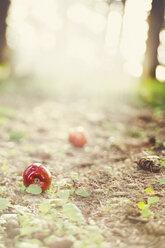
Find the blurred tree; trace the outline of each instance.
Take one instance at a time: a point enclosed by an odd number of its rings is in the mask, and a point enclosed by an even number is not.
[[[122,20],[120,29],[118,42],[117,49],[117,57],[121,59],[119,60],[118,64],[119,70],[121,70],[122,72],[123,68],[124,58],[123,58],[120,47],[121,47],[122,37],[123,33],[124,19],[125,14],[126,0],[121,0],[122,6],[121,16]]]
[[[125,12],[126,0],[121,0],[122,4],[122,14],[121,12],[122,21],[121,25],[119,39],[118,50],[119,52],[120,48],[122,37],[123,30],[124,18]]]
[[[164,12],[165,4],[164,0],[153,0],[152,3],[152,8],[148,18],[149,29],[148,34],[148,39],[146,45],[146,50],[143,67],[143,77],[145,78],[149,77],[151,78],[155,78],[156,66],[157,68],[158,63],[158,59],[157,52],[160,42],[159,38],[159,34],[163,25],[164,19]]]
[[[122,0],[123,5],[125,6],[126,0]]]
[[[7,58],[7,49],[6,32],[7,25],[6,22],[7,16],[10,3],[10,0],[0,0],[0,63],[6,62]]]

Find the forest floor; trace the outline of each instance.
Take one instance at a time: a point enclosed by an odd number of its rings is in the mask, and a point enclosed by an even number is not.
[[[118,100],[114,101],[97,101],[97,96],[94,100],[89,97],[60,97],[37,92],[13,92],[1,91],[0,96],[0,208],[0,248],[87,248],[165,248],[165,138],[165,115],[161,108],[153,108]],[[53,177],[51,189],[38,195],[29,194],[25,189],[22,182],[22,174],[26,167],[34,162],[41,162],[49,169]],[[83,148],[74,148],[68,141],[69,128],[81,126],[86,130],[88,142]],[[139,169],[135,161],[146,156],[154,156],[156,163],[160,163],[160,172],[156,173]]]

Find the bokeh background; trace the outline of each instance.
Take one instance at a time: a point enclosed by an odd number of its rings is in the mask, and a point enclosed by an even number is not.
[[[5,26],[4,19],[7,19],[7,28],[1,28],[1,38],[0,36],[1,50],[0,55],[2,63],[10,61],[10,74],[28,78],[35,77],[40,77],[47,87],[51,87],[58,84],[78,87],[83,85],[93,87],[107,85],[112,89],[123,90],[130,87],[130,82],[132,86],[133,79],[146,78],[153,78],[161,82],[165,82],[165,47],[164,4],[163,0],[79,0],[21,0],[5,1],[1,0],[1,26]],[[2,38],[6,33],[6,40]]]

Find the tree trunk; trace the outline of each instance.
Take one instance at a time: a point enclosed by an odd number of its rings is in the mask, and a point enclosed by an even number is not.
[[[122,2],[125,8],[126,0],[122,0]]]
[[[8,9],[10,4],[10,0],[0,0],[0,63],[2,63],[6,61],[7,59],[7,48],[6,33],[7,23],[6,25],[6,20],[8,12]]]
[[[158,59],[157,52],[160,42],[159,38],[159,34],[163,25],[164,19],[164,6],[165,8],[164,0],[153,0],[152,4],[152,8],[150,14],[148,18],[149,29],[148,34],[148,39],[146,45],[146,50],[143,67],[143,77],[147,78],[145,77],[155,78],[156,66],[157,68],[158,63]]]

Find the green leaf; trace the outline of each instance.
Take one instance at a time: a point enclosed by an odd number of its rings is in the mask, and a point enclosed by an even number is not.
[[[112,174],[112,168],[108,166],[106,166],[102,169],[108,174]]]
[[[70,195],[70,190],[61,190],[57,192],[57,194],[59,197],[61,199],[65,201],[67,201]]]
[[[12,140],[20,140],[21,139],[26,138],[26,136],[25,132],[19,131],[11,131],[9,135],[9,139]]]
[[[107,201],[105,206],[103,206],[103,211],[105,212],[109,212],[111,208],[111,201],[107,200],[109,201]]]
[[[160,164],[161,166],[165,167],[165,161],[161,161]]]
[[[1,195],[6,191],[6,187],[4,186],[0,186],[0,195]]]
[[[138,203],[138,208],[142,210],[145,208],[145,203],[141,201],[139,202]]]
[[[40,194],[42,191],[41,187],[37,186],[39,185],[32,184],[30,186],[29,184],[29,188],[28,186],[26,190],[28,193],[35,194]]]
[[[84,218],[82,214],[80,209],[74,204],[73,203],[69,203],[63,206],[63,213],[73,221],[77,221],[81,223],[84,222]]]
[[[3,210],[7,208],[10,204],[9,200],[6,198],[0,198],[0,210]]]
[[[150,197],[148,200],[148,205],[153,204],[159,202],[159,197],[155,196],[157,197]]]
[[[86,197],[90,196],[90,192],[86,191],[84,188],[80,188],[76,190],[75,193],[80,196]]]
[[[163,179],[160,179],[159,183],[162,185],[164,185],[165,183],[165,178],[161,178]]]
[[[131,128],[127,129],[126,128],[126,132],[127,132],[129,136],[133,137],[138,138],[143,136],[143,132],[139,130],[133,129],[129,129]]]
[[[76,172],[71,172],[70,175],[71,178],[76,181],[79,179],[79,174]]]
[[[75,191],[75,189],[72,184],[68,186],[70,187],[70,195],[74,193]]]
[[[129,198],[123,197],[121,199],[120,197],[120,202],[126,202],[131,203],[131,200]]]
[[[29,235],[35,231],[35,228],[31,226],[26,226],[21,228],[20,229],[20,236]]]
[[[149,187],[145,189],[147,195],[148,194],[152,194],[153,190],[153,189]]]
[[[0,117],[12,118],[15,117],[16,113],[15,110],[12,109],[8,107],[4,106],[0,106]]]
[[[147,208],[145,207],[142,211],[142,213],[141,213],[144,218],[146,218],[150,216],[151,215],[151,211]]]
[[[160,216],[156,213],[154,213],[153,216],[154,219],[160,219]]]
[[[51,208],[50,203],[44,203],[39,205],[39,210],[42,211],[40,212],[44,214],[49,212]]]
[[[26,187],[25,187],[23,182],[16,181],[16,185],[17,183],[20,187],[20,189],[22,192],[26,190]]]
[[[0,116],[0,125],[2,126],[6,124],[7,120],[7,118],[2,116],[1,118]]]
[[[29,226],[29,223],[31,223],[34,217],[35,216],[33,216],[25,211],[27,211],[27,209],[26,209],[19,205],[15,206],[20,209],[21,208],[22,209],[23,208],[23,211],[18,213],[21,213],[21,216],[20,214],[18,218],[20,225],[21,223],[21,227]]]
[[[7,173],[8,170],[5,160],[3,160],[2,166],[5,172],[6,171]]]
[[[53,195],[53,190],[52,183],[47,190],[47,195],[48,193],[50,197],[51,196]]]
[[[49,202],[52,206],[55,205],[59,206],[63,205],[63,203],[62,199],[56,198],[52,198],[54,199],[50,199]]]

